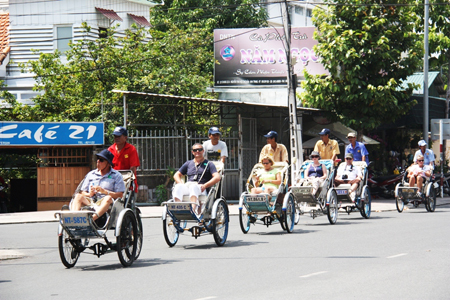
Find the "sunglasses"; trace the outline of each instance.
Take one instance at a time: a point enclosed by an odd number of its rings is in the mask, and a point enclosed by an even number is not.
[[[199,152],[203,151],[203,148],[200,148],[196,149],[192,149],[193,152]]]
[[[424,162],[424,160],[416,160],[419,162]]]
[[[311,158],[319,158],[319,156],[311,156]]]
[[[98,161],[103,162],[106,160],[102,158],[97,158]]]
[[[344,158],[347,160],[353,160],[353,158]]]
[[[262,164],[266,165],[267,164],[271,164],[268,162],[263,162]]]

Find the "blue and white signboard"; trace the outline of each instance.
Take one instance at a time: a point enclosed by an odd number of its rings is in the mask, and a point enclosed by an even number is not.
[[[104,123],[100,122],[12,122],[0,122],[0,146],[67,146],[100,145],[104,145]]]

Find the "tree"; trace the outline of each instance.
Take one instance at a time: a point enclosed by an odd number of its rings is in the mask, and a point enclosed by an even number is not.
[[[416,102],[408,100],[414,87],[410,85],[406,88],[403,84],[404,80],[420,66],[422,55],[422,45],[418,36],[414,31],[414,24],[417,16],[411,7],[401,5],[404,1],[390,1],[386,4],[380,0],[344,0],[330,1],[326,0],[324,9],[315,9],[313,21],[318,29],[314,37],[318,40],[315,52],[331,75],[326,76],[313,76],[305,72],[305,80],[302,85],[305,91],[301,96],[306,105],[322,109],[330,120],[337,120],[360,131],[373,129],[384,123],[389,123],[408,112]]]
[[[119,94],[109,92],[114,89],[164,94],[211,98],[215,96],[206,93],[206,88],[213,85],[213,70],[214,62],[212,29],[218,27],[235,27],[258,26],[263,24],[264,10],[257,8],[254,0],[231,0],[210,2],[212,1],[184,1],[183,6],[177,1],[165,1],[165,4],[152,10],[152,23],[157,25],[148,30],[140,29],[127,30],[124,37],[115,37],[115,28],[111,28],[104,38],[80,40],[70,45],[70,49],[65,53],[66,63],[62,59],[62,54],[56,50],[52,53],[39,53],[39,59],[20,66],[36,75],[37,84],[34,89],[43,93],[34,99],[35,106],[23,106],[12,99],[7,117],[14,120],[35,121],[105,121],[107,127],[112,127],[122,120],[122,100]],[[169,111],[157,113],[162,108],[149,107],[146,98],[129,96],[129,102],[133,102],[133,109],[129,111],[135,123],[158,123],[173,122]],[[92,29],[84,24],[84,29],[88,32]],[[168,100],[163,99],[157,104],[165,104]],[[102,115],[102,103],[105,108]],[[192,105],[197,109],[199,105]]]
[[[434,3],[430,3],[429,10],[429,41],[430,67],[434,66],[438,70],[445,65],[447,70],[446,79],[447,79],[446,90],[447,106],[446,113],[447,119],[449,115],[448,101],[450,100],[450,22],[449,18],[450,12],[450,5],[439,1]],[[424,32],[424,21],[423,17],[424,13],[424,8],[423,1],[416,1],[415,11],[421,18],[417,19],[416,26],[418,32]]]

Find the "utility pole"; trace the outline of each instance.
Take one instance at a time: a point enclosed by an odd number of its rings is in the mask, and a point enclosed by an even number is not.
[[[282,13],[285,38],[285,49],[287,61],[287,76],[288,98],[289,119],[290,131],[290,159],[291,165],[291,182],[293,182],[298,171],[298,167],[302,162],[303,155],[300,153],[298,141],[299,141],[298,137],[302,135],[296,133],[300,128],[297,122],[297,106],[295,93],[297,81],[294,75],[290,48],[291,40],[291,30],[287,0],[283,0],[285,2],[280,4]]]
[[[429,49],[428,37],[429,33],[429,27],[428,23],[429,19],[429,0],[425,0],[424,11],[424,28],[425,26],[424,35],[424,64],[424,71],[423,94],[423,109],[424,113],[423,134],[423,138],[428,144],[429,120],[429,110],[428,87],[428,71],[429,67],[428,63]]]

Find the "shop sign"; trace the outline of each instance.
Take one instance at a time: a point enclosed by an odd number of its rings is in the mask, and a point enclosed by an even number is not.
[[[100,122],[0,122],[0,146],[73,146],[100,145],[104,145],[104,123]]]

